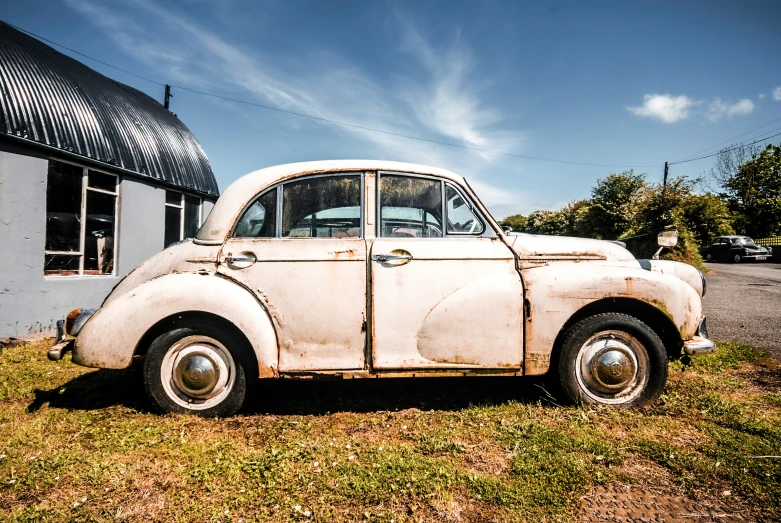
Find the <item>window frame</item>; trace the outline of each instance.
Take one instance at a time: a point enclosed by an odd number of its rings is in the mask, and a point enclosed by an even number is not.
[[[177,204],[169,203],[165,197],[164,201],[165,207],[170,207],[180,209],[179,238],[175,244],[184,240],[185,220],[185,195],[199,199],[198,210],[198,229],[203,225],[203,208],[204,198],[199,195],[175,189],[163,188],[167,192],[178,193],[180,196],[178,206]],[[166,248],[174,243],[163,246]],[[165,237],[165,229],[164,231],[164,239]]]
[[[296,177],[278,183],[261,191],[244,206],[231,227],[228,239],[247,240],[253,241],[278,239],[295,240],[323,240],[346,239],[365,239],[365,171],[341,171],[339,172],[325,173]],[[360,235],[356,238],[311,237],[282,237],[284,190],[285,185],[311,179],[330,177],[345,177],[348,176],[360,176],[360,194],[359,207]],[[239,237],[235,235],[236,228],[246,212],[256,201],[271,191],[276,191],[275,214],[276,214],[275,233],[274,237]]]
[[[376,171],[376,191],[375,195],[376,217],[376,238],[391,238],[382,235],[381,204],[381,176],[401,176],[428,179],[440,182],[441,199],[442,237],[424,237],[404,238],[418,240],[431,239],[495,237],[495,233],[488,223],[483,214],[477,207],[471,198],[466,195],[456,182],[433,175],[391,171]],[[455,189],[475,216],[483,225],[482,233],[455,233],[447,231],[448,227],[446,189],[448,184]]]
[[[92,167],[72,161],[50,156],[48,162],[57,162],[71,165],[82,169],[79,243],[80,251],[56,251],[44,249],[44,264],[46,255],[73,256],[79,256],[79,268],[77,274],[60,275],[56,274],[46,274],[46,269],[44,265],[44,278],[58,278],[103,277],[112,277],[117,275],[119,244],[118,237],[120,214],[120,187],[122,179],[120,175],[106,170]],[[112,269],[111,273],[98,274],[84,273],[87,209],[87,196],[89,191],[106,194],[114,197],[113,251]],[[89,186],[89,170],[114,177],[116,181],[114,192]],[[47,191],[48,189],[48,168],[47,170]],[[48,213],[48,206],[44,212]]]

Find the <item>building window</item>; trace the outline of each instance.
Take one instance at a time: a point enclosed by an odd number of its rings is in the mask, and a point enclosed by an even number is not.
[[[175,191],[166,190],[165,215],[164,247],[168,247],[172,244],[187,238],[194,238],[202,222],[202,198]]]
[[[116,227],[118,184],[118,176],[50,158],[47,183],[46,212],[47,213],[44,274],[48,276],[93,275],[115,275],[114,248],[116,237]]]

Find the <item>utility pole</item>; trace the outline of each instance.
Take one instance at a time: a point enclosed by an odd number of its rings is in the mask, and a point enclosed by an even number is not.
[[[662,220],[664,220],[667,211],[666,204],[666,189],[668,177],[669,167],[667,160],[664,167],[663,185],[662,200]]]
[[[170,102],[170,98],[173,96],[170,91],[171,87],[167,84],[166,83],[165,88],[164,108],[168,110],[169,108]],[[666,173],[665,175],[665,182],[666,180]]]

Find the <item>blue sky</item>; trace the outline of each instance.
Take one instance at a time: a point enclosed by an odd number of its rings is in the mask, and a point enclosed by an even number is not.
[[[654,181],[661,180],[663,161],[674,161],[781,117],[781,34],[778,30],[781,6],[777,1],[625,2],[398,1],[238,1],[62,0],[4,3],[0,7],[1,19],[105,61],[156,80],[340,121],[484,149],[571,161],[633,166]],[[497,217],[539,209],[552,209],[587,195],[597,179],[625,168],[574,165],[544,162],[448,147],[350,128],[210,98],[175,89],[171,107],[199,139],[211,161],[221,189],[245,173],[273,164],[320,159],[373,158],[415,162],[448,168],[466,176]],[[162,100],[163,88],[79,57],[96,70]],[[670,167],[673,175],[698,176],[712,166],[712,158]],[[781,127],[781,121],[746,136],[757,136]]]

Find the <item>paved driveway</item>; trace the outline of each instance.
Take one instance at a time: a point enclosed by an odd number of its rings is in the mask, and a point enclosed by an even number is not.
[[[707,291],[704,299],[705,313],[708,318],[708,328],[710,336],[716,339],[740,342],[765,349],[774,354],[776,358],[781,358],[781,264],[761,262],[740,264],[718,263],[706,263],[710,271],[707,275]]]

